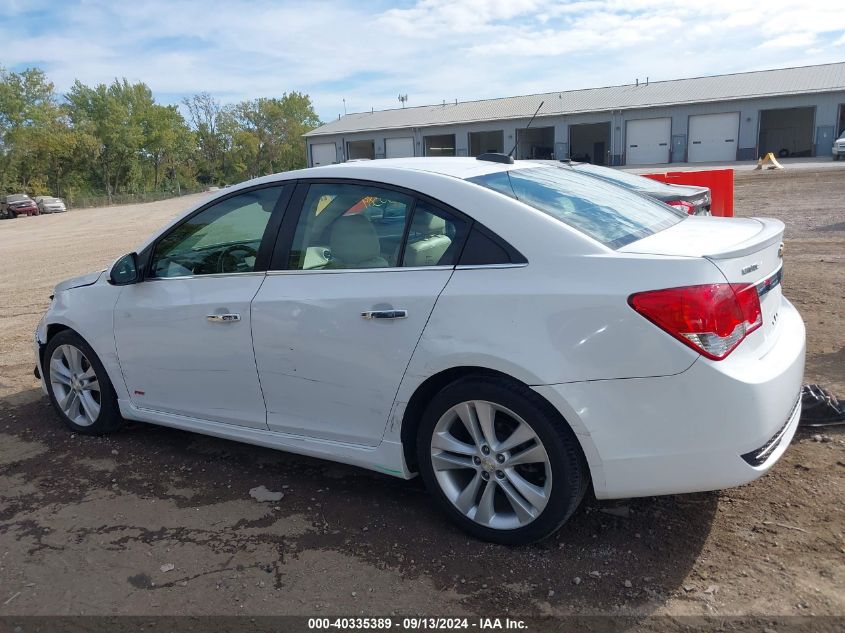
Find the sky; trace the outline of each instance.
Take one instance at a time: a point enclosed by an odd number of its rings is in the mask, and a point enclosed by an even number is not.
[[[67,91],[75,79],[91,85],[119,78],[146,82],[161,103],[179,103],[184,96],[207,90],[224,103],[259,97],[271,97],[295,90],[309,94],[321,120],[330,121],[342,113],[401,107],[398,95],[407,93],[409,106],[624,84],[649,77],[650,81],[845,61],[845,0],[404,0],[314,0],[310,2],[215,0],[0,0],[0,66],[17,71],[34,66],[44,69],[60,94]]]

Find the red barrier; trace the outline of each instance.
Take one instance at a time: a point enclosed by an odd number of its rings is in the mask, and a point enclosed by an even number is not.
[[[671,184],[705,186],[711,189],[711,212],[713,216],[730,217],[734,215],[733,203],[734,193],[733,169],[720,169],[718,170],[675,172],[667,172],[651,174],[643,174],[643,176]]]

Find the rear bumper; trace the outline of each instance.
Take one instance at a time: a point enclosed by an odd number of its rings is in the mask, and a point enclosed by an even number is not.
[[[784,299],[777,343],[762,358],[713,361],[700,358],[686,371],[673,376],[584,382],[536,387],[571,422],[586,451],[597,498],[617,498],[693,492],[720,489],[747,483],[765,474],[784,453],[795,432],[800,416],[800,391],[803,378],[805,351],[805,329],[799,313]]]

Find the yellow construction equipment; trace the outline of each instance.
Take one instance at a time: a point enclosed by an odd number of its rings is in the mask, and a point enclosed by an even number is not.
[[[767,168],[771,170],[774,169],[783,169],[785,168],[781,165],[772,152],[768,152],[764,157],[759,158],[755,170],[762,170],[764,164],[771,163]]]

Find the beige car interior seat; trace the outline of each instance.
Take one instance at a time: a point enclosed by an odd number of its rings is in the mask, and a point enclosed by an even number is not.
[[[330,249],[332,259],[325,268],[375,268],[388,267],[389,263],[381,255],[380,242],[377,234],[369,219],[362,215],[352,215],[339,217],[333,224],[330,236]]]
[[[403,266],[408,267],[438,265],[444,254],[453,241],[445,234],[446,226],[445,219],[428,212],[419,211],[415,212],[410,231],[412,236],[423,235],[422,239],[407,243]]]

